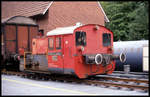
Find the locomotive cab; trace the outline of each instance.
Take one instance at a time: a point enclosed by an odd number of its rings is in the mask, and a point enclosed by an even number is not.
[[[76,29],[75,29],[74,33],[75,43],[76,52],[77,56],[80,60],[75,60],[75,64],[79,64],[74,66],[80,70],[82,71],[78,72],[78,76],[84,76],[80,74],[82,73],[86,76],[100,74],[110,74],[114,71],[115,67],[115,63],[114,60],[118,59],[122,62],[124,62],[126,58],[125,54],[121,53],[120,55],[113,55],[113,32],[112,32],[108,29],[103,26],[94,24],[88,24],[90,25],[85,25],[80,27]]]

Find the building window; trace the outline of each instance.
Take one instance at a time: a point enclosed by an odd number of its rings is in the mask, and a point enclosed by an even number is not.
[[[78,31],[76,33],[76,46],[86,46],[86,32],[82,32]]]
[[[50,51],[51,50],[55,49],[54,48],[54,38],[49,38],[48,41]]]
[[[111,35],[107,33],[104,33],[103,36],[103,46],[110,46],[111,44]]]
[[[61,38],[60,37],[56,37],[56,49],[61,49]]]

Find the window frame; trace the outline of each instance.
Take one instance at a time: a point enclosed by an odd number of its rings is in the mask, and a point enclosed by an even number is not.
[[[54,37],[49,37],[48,40],[48,46],[49,50],[54,50]],[[50,47],[50,41],[52,38],[53,42],[52,47]]]
[[[75,42],[76,46],[84,46],[84,48],[87,44],[86,36],[87,38],[86,33],[85,31],[76,31],[75,34],[75,40],[76,44]],[[85,33],[81,35],[86,35],[84,37],[85,41],[84,43],[82,39],[81,42],[83,42],[79,44],[77,37],[77,33]],[[78,38],[79,38],[79,37],[78,36]]]
[[[102,36],[102,40],[103,38],[102,43],[103,41],[103,46],[106,47],[111,46],[111,34],[109,33],[103,33]],[[104,35],[107,35],[107,40],[106,37]],[[109,39],[109,40],[108,41],[108,39]]]
[[[56,37],[56,48],[57,50],[61,49],[61,37]],[[58,42],[58,47],[57,48],[57,44]],[[57,40],[58,38],[58,41]]]

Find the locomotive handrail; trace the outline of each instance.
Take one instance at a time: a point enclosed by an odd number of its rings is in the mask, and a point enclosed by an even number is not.
[[[46,55],[47,61],[48,59],[48,50],[47,48]]]

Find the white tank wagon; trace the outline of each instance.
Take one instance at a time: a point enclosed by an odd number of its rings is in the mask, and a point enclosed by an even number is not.
[[[116,67],[115,71],[123,71],[124,69],[124,65],[130,65],[130,71],[133,72],[148,72],[149,70],[149,41],[147,40],[140,40],[138,41],[122,41],[114,42],[114,54],[118,54],[122,52],[124,52],[126,55],[126,61],[123,63],[122,63],[118,60],[116,60]]]

